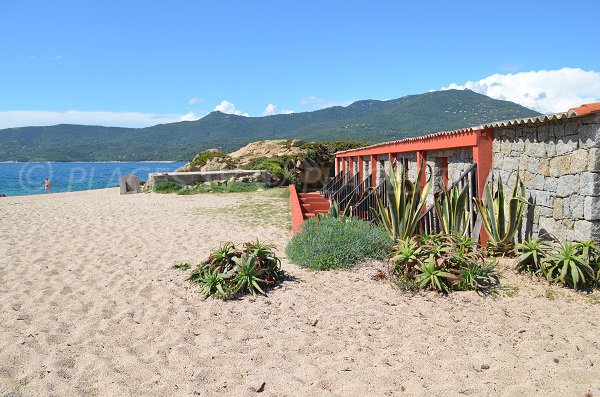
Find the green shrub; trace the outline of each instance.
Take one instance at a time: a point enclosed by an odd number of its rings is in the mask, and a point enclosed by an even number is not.
[[[221,152],[209,151],[205,151],[196,155],[190,163],[190,166],[194,168],[200,168],[204,166],[210,160],[215,158],[219,158],[223,159],[226,164],[232,167],[236,166],[235,165],[235,161],[231,157],[226,154]]]
[[[516,252],[520,255],[516,267],[519,272],[532,273],[545,278],[551,282],[576,289],[581,288],[592,288],[600,286],[600,248],[595,241],[581,241],[574,243],[567,241],[552,248],[538,239],[529,239],[516,247]]]
[[[445,293],[454,290],[474,290],[486,293],[499,284],[498,274],[495,269],[496,265],[495,261],[487,261],[480,247],[467,236],[445,235],[429,235],[399,240],[395,245],[389,260],[389,269],[390,275],[403,290],[407,286],[431,289]]]
[[[173,193],[178,192],[183,189],[182,185],[176,182],[170,181],[161,181],[163,182],[158,182],[153,185],[153,191],[157,193]]]
[[[236,248],[233,243],[228,242],[223,244],[212,251],[207,260],[197,266],[188,279],[191,283],[199,286],[202,294],[206,297],[213,296],[224,299],[230,298],[237,295],[249,293],[253,295],[257,293],[265,294],[265,290],[283,279],[285,274],[281,267],[281,261],[275,254],[273,245],[257,242],[246,242],[241,250]]]
[[[366,258],[381,259],[385,258],[390,251],[393,244],[386,231],[382,228],[362,220],[351,218],[343,223],[337,219],[329,217],[307,219],[303,225],[302,231],[292,238],[287,247],[286,252],[289,259],[296,264],[318,270],[326,270],[336,268],[346,268]]]
[[[180,195],[190,195],[202,193],[227,193],[250,192],[254,192],[260,189],[265,189],[268,187],[266,184],[258,182],[246,182],[233,181],[225,183],[212,182],[208,185],[201,183],[188,187],[182,188],[177,193]]]

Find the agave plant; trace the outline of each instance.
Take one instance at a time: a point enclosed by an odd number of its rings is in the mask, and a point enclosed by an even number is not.
[[[275,245],[262,243],[258,240],[255,242],[248,242],[244,244],[245,250],[247,254],[255,257],[257,265],[259,268],[264,270],[264,275],[266,282],[272,282],[281,280],[285,274],[281,267],[281,260],[276,255],[274,250]]]
[[[432,179],[430,176],[421,192],[419,190],[419,182],[421,181],[422,169],[418,171],[415,182],[411,182],[407,177],[405,168],[402,165],[393,170],[391,168],[385,181],[386,185],[387,205],[385,205],[381,197],[376,193],[377,211],[373,210],[375,216],[388,232],[392,240],[399,240],[408,238],[414,235],[417,228],[419,219],[426,202],[426,198],[432,186]]]
[[[586,241],[581,241],[577,242],[577,248],[581,253],[586,263],[594,270],[595,274],[595,280],[600,283],[600,247],[597,242],[591,240]]]
[[[265,292],[260,287],[259,283],[265,283],[266,281],[258,277],[264,273],[256,264],[256,256],[246,256],[246,255],[236,259],[237,265],[235,269],[233,280],[235,284],[235,291],[246,291],[254,295],[258,292],[265,295]]]
[[[348,206],[342,211],[339,204],[338,200],[332,200],[330,204],[329,210],[326,216],[340,220],[346,222],[350,220],[352,213],[352,206]],[[319,214],[320,217],[324,215]]]
[[[420,272],[417,276],[419,280],[419,288],[429,287],[442,292],[448,292],[448,282],[457,279],[457,276],[451,273],[442,271],[439,267],[433,255],[431,255],[422,263],[416,267]]]
[[[521,180],[517,177],[511,196],[506,203],[503,185],[501,177],[499,177],[498,181],[496,194],[493,193],[489,186],[485,186],[482,199],[472,198],[489,238],[488,242],[491,250],[500,253],[507,253],[513,249],[515,236],[520,227],[525,207],[527,203],[525,196],[525,187]]]
[[[195,271],[191,275],[188,280],[191,282],[199,284],[201,288],[202,295],[206,298],[212,295],[216,295],[223,298],[229,297],[229,292],[226,288],[226,280],[229,276],[221,272],[219,268],[215,266],[205,265],[199,265]]]
[[[438,193],[434,199],[434,207],[442,230],[445,234],[460,235],[464,235],[467,233],[470,219],[470,214],[466,206],[468,198],[468,184],[461,189],[456,185]]]
[[[410,274],[412,269],[420,263],[419,256],[422,252],[422,249],[414,239],[404,239],[406,240],[401,240],[394,246],[390,262],[391,266],[389,270],[391,274],[403,274],[405,275]]]
[[[233,264],[233,258],[240,255],[239,250],[238,252],[232,242],[226,242],[213,251],[208,258],[207,263],[220,267],[222,271],[227,271]]]
[[[516,268],[519,272],[526,272],[540,274],[544,275],[544,268],[542,260],[546,257],[550,249],[550,247],[539,239],[534,239],[530,237],[522,243],[518,244],[515,248],[516,252],[520,255],[518,258]]]
[[[576,244],[566,241],[552,252],[545,260],[547,267],[547,276],[550,281],[557,281],[564,285],[570,286],[577,289],[579,285],[584,284],[595,277],[594,272],[590,265],[585,261],[584,257],[578,254],[578,248]]]
[[[459,270],[458,273],[460,279],[457,286],[459,289],[466,290],[484,291],[498,285],[499,281],[499,275],[496,269],[496,263],[494,262],[481,265],[476,263],[471,263]]]

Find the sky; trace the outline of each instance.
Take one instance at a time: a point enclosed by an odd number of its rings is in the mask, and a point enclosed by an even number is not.
[[[0,128],[67,123],[135,127],[200,118],[214,110],[252,117],[282,113],[310,111],[364,99],[389,99],[441,89],[466,88],[500,99],[510,100],[545,113],[560,112],[587,102],[600,101],[600,53],[595,42],[600,2],[569,3],[554,1],[430,1],[426,2],[333,0],[223,1],[180,0],[128,1],[0,0]]]

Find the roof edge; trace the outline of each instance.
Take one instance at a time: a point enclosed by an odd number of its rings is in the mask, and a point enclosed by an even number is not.
[[[436,132],[421,136],[404,138],[400,140],[383,142],[359,148],[336,152],[336,155],[355,152],[360,150],[373,148],[386,145],[422,141],[446,136],[457,135],[463,133],[474,132],[480,130],[492,128],[505,128],[520,125],[535,124],[572,118],[586,116],[593,113],[600,112],[600,102],[584,104],[576,108],[572,108],[565,112],[541,115],[537,116],[516,119],[497,121],[476,126],[453,130]]]

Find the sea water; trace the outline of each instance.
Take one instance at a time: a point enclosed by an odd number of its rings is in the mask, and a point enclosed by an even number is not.
[[[150,172],[171,172],[182,166],[183,162],[29,162],[27,163],[0,163],[0,193],[9,196],[30,195],[46,193],[44,182],[47,177],[51,183],[51,193],[77,191],[116,187],[119,182],[120,177],[125,174],[133,174],[139,177],[141,181],[146,181]]]

